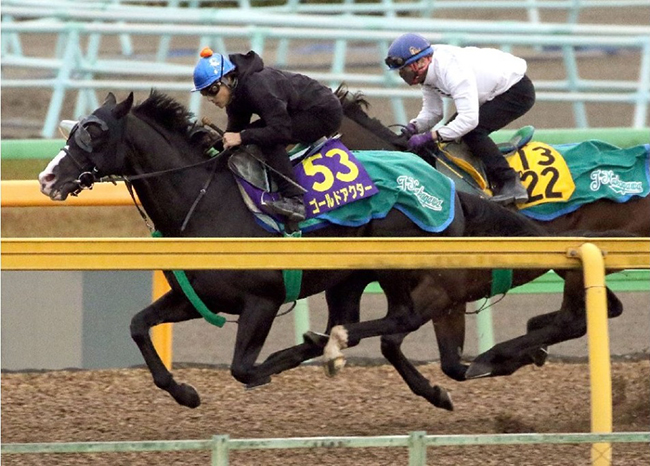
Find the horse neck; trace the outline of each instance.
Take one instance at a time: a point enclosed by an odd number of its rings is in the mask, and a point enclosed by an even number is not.
[[[232,176],[228,170],[224,159],[190,168],[184,168],[206,160],[199,150],[194,149],[182,141],[181,137],[167,134],[134,117],[136,121],[129,124],[126,137],[127,150],[125,163],[127,175],[137,175],[172,170],[170,172],[133,181],[133,185],[145,211],[159,231],[165,236],[249,236],[254,229],[250,215],[237,217],[239,212],[248,213]],[[180,232],[181,226],[209,179],[208,191],[202,197],[190,217],[186,230]],[[239,224],[236,235],[226,227],[234,222]]]
[[[340,128],[341,138],[341,142],[347,147],[352,150],[400,150],[392,142],[377,135],[367,129],[352,119],[344,117]]]
[[[398,151],[406,149],[399,142],[399,136],[383,125],[379,120],[371,118],[360,108],[353,104],[344,105],[344,116],[340,130],[342,134],[342,142],[349,148],[353,150],[394,150]]]

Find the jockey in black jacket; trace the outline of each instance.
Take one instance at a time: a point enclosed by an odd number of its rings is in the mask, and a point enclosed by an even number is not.
[[[266,202],[268,208],[294,222],[305,220],[305,210],[302,191],[295,181],[286,146],[295,142],[310,143],[324,136],[330,136],[339,129],[343,113],[339,100],[329,88],[306,76],[265,66],[260,56],[251,50],[246,54],[233,54],[226,56],[214,53],[208,47],[201,50],[201,58],[193,71],[194,91],[198,91],[216,106],[226,109],[228,120],[226,132],[223,137],[224,148],[253,144],[259,146],[269,166],[282,175],[275,177],[281,196],[278,200]],[[259,119],[251,123],[253,115],[257,115]]]

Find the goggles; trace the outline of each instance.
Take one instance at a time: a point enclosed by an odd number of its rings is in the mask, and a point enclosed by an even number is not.
[[[389,68],[394,69],[400,68],[405,65],[406,61],[404,58],[400,57],[392,57],[390,56],[385,59],[385,63]]]
[[[417,60],[426,55],[433,53],[433,48],[430,46],[412,55],[407,58],[399,57],[388,56],[385,60],[385,64],[391,69],[399,69]]]
[[[200,90],[200,93],[202,96],[209,97],[217,95],[220,90],[222,83],[219,81],[212,84],[206,88]]]

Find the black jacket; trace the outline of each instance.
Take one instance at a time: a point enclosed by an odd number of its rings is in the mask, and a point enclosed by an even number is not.
[[[271,67],[265,67],[262,58],[252,50],[246,54],[233,54],[228,57],[236,67],[238,82],[233,92],[233,98],[226,108],[228,117],[227,132],[241,132],[242,144],[257,144],[265,146],[291,143],[292,129],[291,116],[303,111],[322,112],[332,108],[333,104],[337,105],[338,100],[331,90],[313,79],[303,75],[275,69]],[[246,129],[255,113],[264,121],[266,126]]]

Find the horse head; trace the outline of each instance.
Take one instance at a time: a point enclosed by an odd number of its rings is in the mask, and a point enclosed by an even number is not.
[[[90,115],[81,119],[71,130],[65,145],[58,154],[38,176],[42,193],[54,200],[63,201],[71,194],[76,195],[84,189],[89,189],[101,177],[117,174],[124,164],[124,149],[122,143],[126,130],[126,117],[133,105],[133,92],[124,101],[117,103],[115,96],[110,92],[102,105]]]

